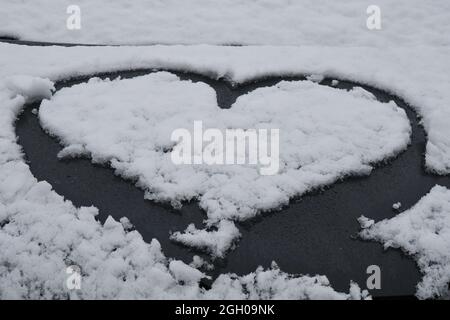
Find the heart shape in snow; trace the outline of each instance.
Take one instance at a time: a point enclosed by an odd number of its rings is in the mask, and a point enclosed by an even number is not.
[[[289,199],[347,176],[369,174],[372,168],[371,164],[393,156],[406,148],[410,140],[411,127],[404,111],[391,102],[380,103],[370,93],[359,88],[348,91],[325,87],[309,81],[285,81],[271,87],[259,88],[238,98],[230,110],[218,108],[214,90],[206,84],[180,80],[177,76],[164,71],[152,74],[127,80],[107,80],[93,79],[87,83],[60,90],[49,100],[43,101],[39,113],[42,126],[51,134],[59,137],[64,147],[61,156],[89,155],[93,162],[110,164],[121,177],[136,180],[137,186],[146,190],[146,197],[152,200],[169,201],[176,207],[186,200],[197,199],[208,216],[208,223],[217,225],[218,230],[210,233],[190,227],[186,234],[176,233],[173,238],[184,243],[206,248],[217,256],[223,256],[239,233],[230,220],[243,220],[253,217],[259,212],[278,208],[288,203]],[[255,165],[176,165],[171,160],[170,150],[175,146],[170,137],[175,129],[192,129],[195,121],[200,120],[205,128],[280,129],[279,174],[263,176]]]

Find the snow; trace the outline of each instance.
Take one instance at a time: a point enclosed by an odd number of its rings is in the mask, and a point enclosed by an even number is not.
[[[19,96],[29,97],[27,101],[32,102],[32,97],[37,99],[50,98],[54,89],[53,83],[48,79],[44,79],[25,76],[14,76],[9,78],[6,82],[6,88],[11,92],[13,92]]]
[[[209,263],[204,259],[201,257],[197,255],[196,254],[193,258],[193,260],[189,265],[194,268],[198,269],[202,269],[203,268],[209,271],[214,270],[214,265]]]
[[[309,75],[305,78],[308,80],[316,83],[319,83],[324,80],[325,77],[323,75],[319,74],[311,74],[313,75]]]
[[[185,284],[198,284],[201,279],[206,277],[204,274],[196,269],[194,269],[190,266],[187,265],[181,261],[174,260],[169,262],[169,271],[173,274],[175,279],[180,283]]]
[[[187,44],[259,44],[308,46],[317,44],[319,40],[323,46],[395,46],[399,44],[412,45],[449,45],[450,25],[448,21],[449,4],[447,0],[424,1],[420,0],[378,0],[374,3],[359,0],[349,0],[338,2],[331,0],[316,1],[312,0],[260,0],[256,1],[238,0],[223,0],[219,1],[199,0],[187,1],[177,0],[154,1],[140,0],[131,1],[83,0],[25,0],[21,1],[3,0],[0,9],[1,25],[0,34],[19,37],[29,40],[87,43],[128,44],[168,43]],[[366,28],[367,8],[373,3],[381,8],[381,30],[371,31]],[[81,12],[81,30],[70,30],[66,28],[66,21],[69,16],[66,12],[68,5],[79,5]]]
[[[368,228],[375,224],[375,221],[368,218],[362,215],[357,219],[360,224],[362,228]]]
[[[175,241],[191,247],[205,250],[213,255],[214,258],[223,258],[228,250],[232,249],[234,242],[240,237],[240,233],[232,221],[222,220],[217,224],[217,230],[209,231],[196,229],[194,225],[190,224],[183,233],[179,232],[173,233],[170,238]]]
[[[72,203],[54,192],[46,181],[38,182],[24,162],[14,134],[13,122],[25,102],[48,97],[53,87],[52,83],[38,78],[25,77],[14,81],[15,86],[0,86],[0,96],[2,105],[0,137],[0,299],[196,299],[228,299],[263,298],[267,293],[257,290],[258,286],[269,285],[261,281],[255,283],[256,289],[248,291],[244,283],[244,277],[253,277],[255,272],[246,276],[224,275],[213,283],[212,289],[208,290],[200,288],[200,279],[208,276],[180,261],[167,259],[161,251],[160,243],[155,239],[146,244],[138,232],[125,230],[131,227],[127,218],[117,222],[110,216],[102,226],[95,218],[99,211],[93,207],[75,208]],[[291,297],[349,299],[364,299],[366,294],[356,287],[352,284],[349,294],[333,291],[325,276],[291,276],[274,269],[263,271],[258,269],[256,274],[273,273],[276,286],[269,292],[276,297],[285,293],[276,291],[290,289]],[[66,268],[72,265],[80,266],[82,273],[81,290],[69,291],[64,285],[67,279]],[[226,282],[234,282],[234,287],[223,287]],[[307,297],[304,292],[310,293]]]
[[[218,224],[218,231],[211,234],[189,227],[185,234],[175,233],[172,238],[182,243],[204,248],[215,256],[222,257],[239,233],[232,223],[222,221],[226,219],[243,220],[253,217],[262,211],[273,210],[287,204],[290,198],[331,183],[350,175],[365,175],[371,172],[371,164],[396,155],[408,146],[411,129],[404,111],[392,102],[380,103],[368,92],[360,88],[349,91],[333,89],[307,81],[282,82],[273,87],[261,88],[240,97],[230,109],[220,109],[217,105],[214,90],[203,83],[182,82],[173,74],[162,72],[136,78],[116,81],[93,79],[86,83],[63,89],[41,104],[39,118],[44,129],[60,139],[65,148],[61,153],[66,156],[89,154],[93,163],[111,164],[117,174],[134,181],[145,190],[147,199],[169,202],[178,207],[184,201],[198,199],[208,218],[207,224]],[[177,165],[171,162],[169,150],[175,145],[170,139],[173,131],[179,128],[192,129],[195,119],[202,119],[204,128],[257,128],[280,129],[280,167],[278,175],[264,176],[259,174],[257,166],[247,165]]]
[[[450,190],[441,186],[435,186],[432,190],[410,209],[390,219],[386,219],[373,224],[367,224],[364,219],[361,225],[363,229],[359,235],[364,239],[382,242],[385,248],[393,247],[402,249],[407,254],[413,256],[423,275],[422,281],[418,284],[416,294],[419,299],[441,298],[450,299],[449,285],[450,281]]]
[[[127,231],[132,229],[133,227],[132,223],[130,221],[127,217],[122,217],[119,221],[122,225],[125,231],[126,229]]]
[[[394,210],[398,210],[400,209],[402,205],[401,202],[396,202],[398,203],[394,203],[392,207]]]
[[[322,276],[310,277],[296,277],[282,272],[274,262],[271,268],[266,270],[260,267],[254,272],[242,277],[238,277],[235,275],[220,275],[214,283],[211,290],[214,294],[210,297],[217,299],[229,299],[233,297],[235,290],[245,292],[247,294],[238,298],[255,299],[269,299],[282,300],[286,299],[293,300],[314,300],[319,299],[332,300],[355,299],[353,300],[370,299],[366,290],[361,290],[355,282],[350,284],[349,294],[336,293],[329,285],[327,278]],[[215,290],[219,292],[219,295],[215,294]]]
[[[442,174],[450,173],[450,135],[448,123],[450,119],[450,110],[448,106],[450,95],[446,84],[450,82],[450,47],[433,47],[427,46],[405,47],[334,47],[312,46],[299,48],[295,47],[256,47],[174,46],[133,47],[75,47],[71,48],[49,47],[27,47],[4,44],[0,44],[0,59],[10,62],[0,70],[0,76],[5,78],[16,74],[25,74],[54,80],[96,72],[145,68],[160,68],[199,72],[216,78],[225,77],[235,82],[243,82],[268,75],[321,74],[332,77],[357,81],[387,90],[403,98],[414,107],[422,118],[422,123],[427,132],[426,165],[429,170]]]
[[[334,292],[325,277],[291,276],[276,269],[259,270],[247,276],[222,275],[214,282],[212,291],[201,291],[195,283],[180,285],[169,269],[169,263],[162,253],[156,240],[146,245],[136,231],[124,232],[110,220],[110,229],[106,229],[93,219],[95,208],[76,208],[56,194],[46,182],[37,182],[24,162],[14,131],[14,120],[26,101],[49,97],[52,90],[51,81],[98,72],[144,68],[155,68],[198,72],[216,78],[225,77],[235,82],[242,82],[269,75],[285,75],[314,74],[359,82],[383,89],[401,97],[417,111],[427,132],[427,142],[425,160],[427,169],[440,174],[450,174],[450,91],[449,2],[445,0],[425,1],[414,0],[378,1],[382,11],[382,31],[368,31],[365,26],[367,4],[358,0],[350,0],[345,2],[300,0],[283,2],[230,0],[215,2],[196,0],[195,4],[172,0],[163,2],[119,1],[101,3],[84,0],[77,1],[82,10],[82,30],[68,31],[65,27],[67,1],[35,0],[20,1],[4,0],[0,8],[0,34],[22,37],[29,40],[115,43],[223,44],[238,43],[262,45],[243,47],[220,47],[212,45],[131,47],[28,47],[0,44],[0,60],[5,62],[0,69],[0,290],[1,298],[66,298],[71,295],[64,289],[65,268],[70,262],[80,265],[84,274],[82,291],[75,294],[73,298],[231,298],[360,298],[365,297],[354,284],[348,294]],[[369,238],[369,230],[388,230],[392,222],[394,233],[386,236],[414,254],[425,275],[418,289],[418,297],[445,296],[445,271],[449,264],[441,250],[445,241],[442,231],[437,235],[432,233],[431,221],[413,208],[392,219],[363,230]],[[447,221],[439,215],[446,210],[445,200],[434,189],[423,201],[431,211],[438,221]],[[80,145],[66,150],[67,154],[82,155],[86,150]],[[406,230],[417,230],[423,247],[414,248],[415,233]],[[431,245],[427,238],[436,239],[437,245]],[[399,239],[412,239],[412,244]],[[417,216],[417,222],[408,219]]]

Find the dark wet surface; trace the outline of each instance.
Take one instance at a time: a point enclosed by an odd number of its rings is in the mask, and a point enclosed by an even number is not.
[[[412,296],[415,291],[415,286],[421,277],[412,259],[403,255],[398,249],[385,251],[379,243],[366,242],[356,239],[359,226],[356,219],[362,214],[376,220],[393,217],[396,213],[392,208],[392,204],[399,201],[403,204],[402,210],[410,208],[436,184],[450,186],[450,178],[427,174],[423,168],[423,157],[426,139],[423,129],[419,125],[416,116],[402,100],[377,90],[362,86],[376,95],[380,101],[393,100],[406,110],[413,129],[412,145],[390,163],[381,165],[368,177],[350,178],[334,185],[322,192],[315,192],[292,201],[288,207],[238,225],[242,236],[237,248],[228,254],[226,260],[215,261],[216,269],[212,272],[213,276],[225,272],[244,274],[254,271],[259,265],[269,267],[272,261],[276,261],[283,271],[296,274],[322,274],[327,276],[335,289],[347,292],[350,280],[356,281],[364,288],[367,280],[366,268],[374,264],[380,266],[382,274],[382,289],[370,291],[375,297]],[[47,180],[58,193],[64,196],[78,206],[94,205],[100,209],[99,220],[103,222],[109,214],[117,219],[127,216],[147,242],[156,237],[160,241],[165,255],[190,262],[194,254],[200,254],[169,241],[169,231],[184,230],[188,224],[193,222],[200,228],[205,215],[195,203],[185,204],[181,210],[175,210],[168,206],[144,200],[144,192],[128,182],[114,175],[111,169],[91,164],[89,159],[58,160],[56,156],[61,149],[60,144],[44,132],[31,109],[40,107],[36,104],[28,105],[18,120],[16,131],[33,174],[40,180]],[[242,85],[234,88],[225,81],[216,81],[203,76],[177,73],[181,78],[205,82],[216,89],[219,105],[226,108],[231,106],[237,97],[259,87],[273,85],[281,80],[302,80],[302,77],[276,77]],[[120,75],[127,78],[149,73],[150,69],[97,75],[103,77]],[[57,88],[85,82],[87,77],[58,83]],[[347,89],[357,84],[341,81],[337,87]],[[329,85],[332,80],[326,79],[321,84]]]

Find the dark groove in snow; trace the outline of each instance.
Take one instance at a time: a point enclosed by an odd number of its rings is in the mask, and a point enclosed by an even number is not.
[[[16,37],[12,36],[0,36],[0,43],[6,43],[19,45],[32,46],[52,46],[73,47],[78,46],[87,47],[91,47],[95,46],[98,47],[111,47],[142,46],[140,47],[161,45],[166,46],[172,46],[183,45],[183,43],[179,43],[175,44],[169,42],[167,43],[158,42],[152,43],[147,43],[125,44],[111,44],[79,43],[57,42],[36,41],[30,40],[22,40]],[[233,47],[247,46],[250,44],[227,43],[219,44],[216,46]],[[186,45],[190,45],[187,42]]]
[[[17,37],[9,35],[0,35],[0,42],[3,42],[12,43],[20,40]]]
[[[367,277],[366,268],[373,264],[380,265],[382,273],[382,290],[370,292],[375,296],[412,296],[415,291],[415,286],[421,277],[412,259],[395,250],[384,251],[380,244],[360,241],[354,237],[360,228],[355,218],[363,214],[376,220],[393,217],[396,213],[392,209],[392,204],[401,201],[403,210],[411,207],[437,183],[450,187],[450,178],[425,173],[423,162],[426,138],[424,131],[419,125],[416,115],[401,99],[376,89],[346,81],[340,81],[336,88],[347,89],[358,85],[374,94],[381,101],[393,100],[406,111],[413,129],[411,146],[396,158],[378,165],[369,177],[348,178],[321,191],[316,191],[292,201],[288,207],[275,213],[268,213],[239,225],[242,236],[237,248],[228,254],[226,260],[215,261],[214,277],[225,272],[234,272],[242,275],[253,271],[260,265],[268,267],[274,259],[284,272],[326,275],[336,290],[347,290],[350,279],[365,287]],[[114,175],[111,169],[92,164],[89,159],[58,160],[56,156],[62,146],[42,130],[32,109],[39,108],[39,102],[27,106],[17,121],[16,132],[32,172],[38,180],[47,180],[58,193],[71,200],[77,206],[95,205],[101,211],[98,217],[103,223],[109,214],[117,220],[126,215],[148,243],[154,237],[160,241],[164,252],[168,257],[174,257],[189,263],[196,252],[175,244],[169,240],[169,231],[184,230],[189,223],[193,222],[200,228],[205,215],[195,203],[187,203],[179,210],[144,200],[144,192],[131,183]],[[214,80],[204,76],[189,73],[173,72],[182,78],[205,82],[216,90],[219,107],[229,108],[239,96],[257,88],[274,85],[281,80],[304,80],[304,77],[271,77],[232,87],[226,80]],[[130,71],[96,74],[100,78],[114,77],[130,78],[150,73],[156,70],[136,70]],[[57,82],[57,89],[84,82],[92,76]],[[330,85],[332,79],[325,79],[321,84]]]

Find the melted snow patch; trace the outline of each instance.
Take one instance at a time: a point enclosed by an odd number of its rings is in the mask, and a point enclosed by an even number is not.
[[[374,240],[384,243],[384,247],[400,248],[408,254],[414,257],[424,277],[417,287],[416,296],[422,299],[441,297],[442,298],[450,298],[449,284],[450,280],[450,190],[440,186],[436,186],[413,207],[393,218],[384,220],[375,224],[371,223],[368,224],[366,219],[359,220],[363,229],[360,234],[363,239]]]

